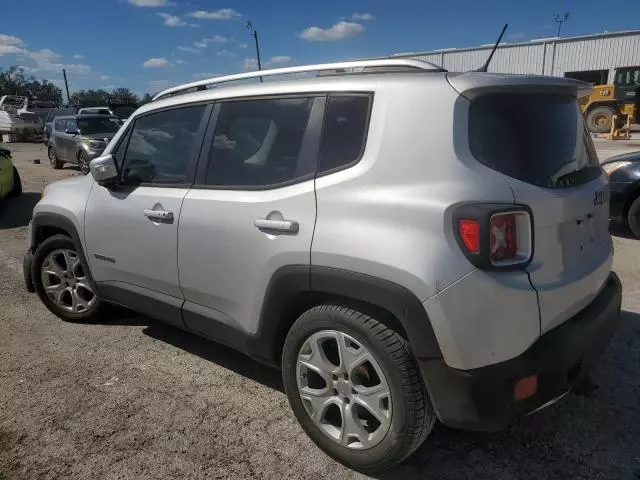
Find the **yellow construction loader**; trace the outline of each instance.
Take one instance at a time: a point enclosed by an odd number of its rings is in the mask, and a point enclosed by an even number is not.
[[[590,131],[596,133],[606,133],[611,131],[614,118],[616,118],[615,128],[621,128],[626,124],[640,121],[639,115],[640,109],[640,66],[615,69],[614,84],[595,85],[590,95],[580,98],[580,107],[585,116],[587,125]]]

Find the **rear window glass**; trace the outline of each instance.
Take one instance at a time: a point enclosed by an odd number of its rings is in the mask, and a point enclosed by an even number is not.
[[[592,141],[584,126],[583,118],[575,98],[569,95],[548,94],[497,93],[484,95],[472,101],[469,122],[469,141],[472,154],[480,163],[505,175],[545,188],[565,188],[588,182],[600,175],[601,171]]]

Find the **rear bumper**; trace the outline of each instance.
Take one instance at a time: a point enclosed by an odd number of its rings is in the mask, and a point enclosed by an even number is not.
[[[501,363],[466,371],[454,369],[447,366],[442,359],[418,361],[435,409],[440,420],[449,426],[474,430],[494,431],[503,428],[518,418],[544,406],[569,391],[590,369],[596,362],[616,331],[621,307],[621,283],[613,272],[598,296],[582,311],[561,325],[545,334],[525,352],[517,357]],[[538,389],[534,395],[522,401],[514,400],[514,388],[517,381],[533,374],[538,374]]]

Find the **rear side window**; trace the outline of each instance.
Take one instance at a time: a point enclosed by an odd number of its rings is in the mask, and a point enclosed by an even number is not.
[[[370,95],[331,95],[328,99],[321,142],[319,162],[319,172],[322,173],[346,166],[358,160],[363,152],[369,123]]]
[[[600,175],[601,171],[591,138],[587,132],[575,96],[541,93],[495,93],[481,96],[471,102],[469,122],[469,139],[471,152],[480,163],[503,174],[531,184],[546,188],[565,188],[588,182]]]
[[[66,123],[67,121],[63,119],[58,119],[60,120],[55,120],[55,130],[60,131],[65,131],[66,129]]]
[[[240,189],[249,187],[254,188],[267,187],[307,177],[315,172],[315,161],[304,158],[306,150],[302,148],[314,98],[284,98],[241,101],[223,103],[216,123],[205,183],[209,185],[228,188],[232,187]]]
[[[134,183],[173,184],[181,184],[185,182],[190,163],[195,149],[201,147],[196,141],[206,106],[198,105],[173,109],[145,115],[137,119],[132,129],[124,158],[122,175],[124,179]]]

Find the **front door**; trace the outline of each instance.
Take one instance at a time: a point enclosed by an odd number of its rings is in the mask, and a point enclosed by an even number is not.
[[[56,119],[54,123],[53,137],[52,140],[55,152],[58,159],[64,161],[65,159],[65,147],[66,137],[67,119]]]
[[[187,326],[210,337],[224,339],[221,332],[230,327],[244,333],[255,333],[268,284],[279,268],[290,265],[309,265],[311,245],[316,215],[314,185],[320,129],[325,101],[324,97],[289,97],[225,102],[220,104],[214,131],[207,135],[196,183],[186,196],[181,214],[178,241],[178,260],[181,286],[185,296],[183,312]]]
[[[62,145],[63,143],[62,153],[64,160],[70,162],[76,162],[77,160],[75,155],[76,149],[76,144],[78,137],[78,128],[76,120],[71,118],[67,120],[66,124],[66,128],[62,135]]]
[[[197,159],[210,106],[198,105],[151,113],[137,118],[112,153],[121,167],[121,184],[112,188],[94,185],[87,205],[85,219],[85,239],[89,264],[101,295],[142,312],[178,325],[182,325],[180,310],[183,298],[178,279],[177,257],[178,223],[184,198],[193,180],[195,163]]]

